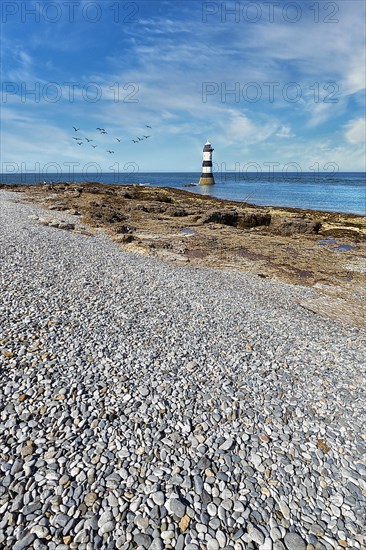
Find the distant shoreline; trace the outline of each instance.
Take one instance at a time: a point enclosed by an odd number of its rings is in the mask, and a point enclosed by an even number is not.
[[[23,183],[0,183],[0,189],[17,191],[18,189],[26,190],[33,187],[38,187],[42,188],[46,186],[69,185],[94,185],[124,187],[150,187],[154,189],[175,190],[182,192],[186,192],[202,198],[207,197],[215,201],[222,201],[227,204],[244,205],[248,207],[259,208],[269,208],[280,211],[285,210],[295,213],[304,213],[311,212],[315,215],[322,215],[331,214],[349,216],[355,216],[359,218],[365,218],[366,214],[337,210],[326,210],[302,207],[295,207],[283,205],[259,204],[252,202],[243,201],[238,199],[230,199],[217,197],[210,195],[203,195],[196,192],[200,187],[198,183],[194,185],[190,184],[185,185],[183,189],[179,187],[153,186],[141,183],[123,183],[119,182],[111,184],[105,183],[98,181],[82,181],[78,182],[70,181],[54,181],[43,183],[31,183],[27,184]]]
[[[360,172],[331,174],[325,173],[305,173],[301,174],[291,173],[284,175],[280,173],[275,174],[265,173],[261,174],[249,173],[245,175],[225,173],[215,174],[216,182],[214,186],[198,186],[200,172],[132,172],[117,173],[61,174],[49,174],[43,177],[41,173],[33,174],[15,174],[0,178],[3,184],[25,185],[39,184],[45,182],[69,182],[73,184],[99,182],[103,185],[116,185],[139,184],[154,187],[174,188],[180,190],[187,190],[196,194],[206,195],[239,203],[248,203],[258,206],[293,208],[308,210],[366,215],[366,183],[364,174]]]

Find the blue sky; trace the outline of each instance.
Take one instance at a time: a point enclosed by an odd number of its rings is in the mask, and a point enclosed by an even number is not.
[[[130,162],[140,171],[200,171],[203,145],[208,138],[213,143],[216,168],[226,170],[256,162],[265,172],[269,163],[276,163],[275,171],[296,162],[304,172],[317,167],[331,171],[334,165],[345,171],[365,171],[365,4],[362,0],[273,2],[201,2],[196,0],[148,1],[89,0],[17,1],[3,0],[2,5],[2,99],[1,154],[2,168],[33,170],[57,163],[66,173],[73,162],[75,173],[94,163],[103,171],[121,170]],[[131,140],[144,135],[152,136],[136,144]],[[81,147],[72,138],[77,136],[85,140]],[[105,128],[108,133],[101,136],[96,127]],[[76,134],[72,125],[81,128]]]

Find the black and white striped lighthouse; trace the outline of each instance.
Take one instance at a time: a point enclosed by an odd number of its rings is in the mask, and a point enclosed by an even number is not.
[[[207,141],[203,149],[203,156],[202,171],[199,183],[202,185],[211,185],[215,183],[214,178],[212,171],[212,153],[214,150],[211,145],[210,141]]]

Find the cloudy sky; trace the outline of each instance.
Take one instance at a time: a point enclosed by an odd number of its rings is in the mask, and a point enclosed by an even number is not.
[[[262,168],[275,163],[276,170],[291,162],[297,163],[304,172],[317,167],[327,170],[336,165],[342,171],[365,171],[365,165],[365,3],[359,0],[274,2],[201,2],[196,0],[142,1],[87,0],[19,1],[3,0],[2,5],[2,106],[1,149],[2,169],[18,167],[28,171],[54,162],[66,170],[74,163],[76,173],[92,162],[108,172],[113,164],[135,163],[140,171],[200,171],[202,146],[208,138],[215,148],[214,159],[220,169],[233,170],[236,164],[258,163]],[[144,135],[152,136],[136,144],[131,140]],[[74,136],[84,138],[83,145],[78,146]],[[105,128],[108,133],[101,136],[96,127]]]

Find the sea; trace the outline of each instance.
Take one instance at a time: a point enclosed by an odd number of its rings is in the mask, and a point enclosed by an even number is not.
[[[357,172],[319,173],[315,172],[305,173],[260,173],[245,173],[222,172],[215,174],[215,185],[209,186],[198,186],[200,172],[183,172],[177,173],[163,172],[143,173],[139,172],[125,173],[95,173],[66,175],[49,173],[45,176],[41,176],[37,173],[0,174],[0,183],[17,184],[31,184],[35,183],[67,181],[76,182],[99,182],[105,184],[138,184],[182,189],[196,193],[241,202],[245,202],[257,205],[293,207],[304,209],[318,210],[366,215],[366,173]]]

